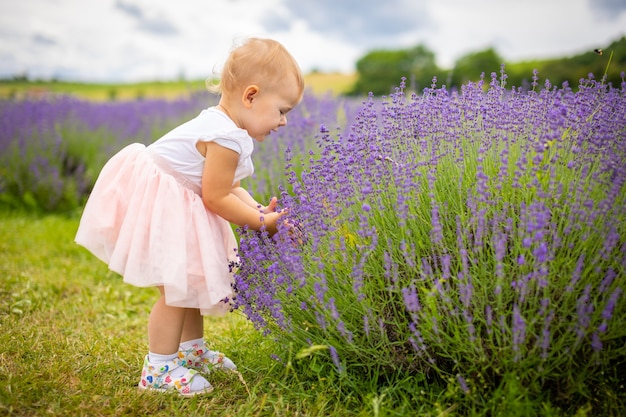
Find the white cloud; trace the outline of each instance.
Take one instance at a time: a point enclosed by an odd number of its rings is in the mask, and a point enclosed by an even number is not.
[[[578,53],[604,45],[626,34],[626,3],[622,8],[622,12],[612,22],[601,19],[599,14],[591,11],[587,0],[527,0],[523,2],[482,0],[467,2],[463,0],[441,0],[431,2],[431,10],[435,20],[439,22],[436,33],[431,37],[431,45],[436,52],[441,64],[447,66],[453,65],[454,60],[467,53],[493,47],[507,60],[514,61],[537,58],[560,57]]]
[[[383,2],[378,0],[318,0],[314,2],[307,2],[296,0],[283,0],[283,6],[288,15],[269,15],[263,21],[264,25],[268,26],[275,23],[282,27],[290,28],[292,19],[304,19],[313,32],[323,33],[330,37],[350,43],[364,45],[370,45],[385,42],[394,42],[397,38],[413,31],[417,28],[428,27],[430,20],[424,3],[407,0],[388,0]]]
[[[31,77],[71,79],[90,81],[131,81],[145,79],[173,79],[182,74],[189,78],[204,78],[220,68],[234,42],[250,36],[273,37],[285,44],[305,70],[352,71],[357,59],[374,47],[401,48],[423,43],[434,51],[441,66],[450,67],[459,56],[493,46],[507,60],[560,57],[603,46],[626,34],[626,3],[622,0],[485,0],[431,0],[420,2],[409,0],[364,0],[304,2],[293,0],[176,0],[32,0],[24,1],[0,0],[0,76],[10,76],[26,72]]]

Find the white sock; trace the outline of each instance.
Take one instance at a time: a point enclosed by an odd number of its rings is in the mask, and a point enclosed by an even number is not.
[[[174,359],[178,356],[177,352],[170,354],[158,354],[151,352],[149,352],[149,361],[153,364],[155,364],[170,361]]]
[[[199,339],[194,339],[190,340],[180,343],[180,349],[183,350],[188,350],[194,347],[194,345],[200,347],[204,346],[204,338],[197,338]]]
[[[178,352],[171,354],[166,354],[166,355],[149,352],[149,360],[154,366],[158,366],[159,363],[170,361],[178,357]],[[209,382],[203,377],[199,374],[196,374],[191,381],[191,391],[198,391],[202,390],[211,386]],[[184,376],[188,369],[182,366],[176,368],[171,370],[170,371],[172,378],[180,378]]]

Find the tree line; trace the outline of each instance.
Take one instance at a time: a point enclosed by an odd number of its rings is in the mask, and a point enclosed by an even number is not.
[[[503,64],[507,77],[505,85],[530,88],[533,78],[533,71],[537,69],[542,85],[547,78],[553,86],[560,86],[566,82],[573,88],[577,86],[581,78],[587,78],[591,73],[597,80],[606,75],[606,82],[618,86],[622,82],[621,73],[626,70],[626,37],[622,37],[604,48],[592,50],[573,56],[552,59],[507,63],[494,48],[469,53],[459,58],[452,69],[447,70],[437,67],[435,53],[422,44],[410,48],[394,50],[383,49],[370,51],[356,62],[358,78],[349,95],[358,95],[372,93],[376,95],[389,94],[400,82],[401,78],[406,78],[406,87],[412,91],[420,91],[432,85],[433,77],[437,77],[437,86],[444,85],[449,89],[458,88],[469,81],[478,81],[482,73],[488,81],[492,72],[500,73]]]

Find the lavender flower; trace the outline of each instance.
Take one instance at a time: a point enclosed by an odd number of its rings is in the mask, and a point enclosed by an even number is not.
[[[578,258],[570,283],[566,288],[566,291],[571,292],[574,290],[574,287],[579,280],[580,279],[584,263],[584,259],[585,257],[583,252]]]
[[[456,377],[460,387],[465,394],[469,394],[470,392],[470,391],[467,384],[465,380],[461,374],[457,374]]]
[[[524,345],[526,337],[526,322],[521,314],[519,305],[515,304],[513,308],[512,330],[513,334],[512,348],[515,353],[514,359],[516,362],[521,359],[522,347]]]
[[[406,288],[402,288],[402,292],[405,308],[406,306],[407,311],[415,313],[416,312],[420,312],[421,308],[419,300],[415,286],[413,286]]]
[[[611,319],[613,315],[614,310],[618,300],[623,290],[618,287],[611,294],[602,312],[602,322],[598,329],[599,333],[605,333],[608,327],[608,323]]]
[[[577,301],[576,310],[578,321],[578,325],[576,331],[578,338],[579,343],[585,335],[588,328],[591,322],[591,315],[594,310],[594,306],[591,302],[590,296],[592,287],[591,285],[586,285],[583,294],[579,297]]]
[[[338,352],[334,346],[330,345],[329,348],[330,354],[333,362],[336,368],[338,373],[341,373],[343,370],[339,356]]]

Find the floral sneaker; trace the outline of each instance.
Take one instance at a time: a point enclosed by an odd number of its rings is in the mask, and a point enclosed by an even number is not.
[[[192,379],[197,378],[205,379],[195,370],[185,368],[182,361],[178,358],[162,363],[157,367],[150,362],[148,356],[146,355],[138,388],[144,390],[158,391],[163,392],[173,390],[177,391],[181,396],[188,397],[211,392],[214,388],[209,382],[205,380],[200,389],[192,389]],[[175,370],[179,370],[174,374],[179,374],[183,371],[183,375],[179,377],[174,377],[171,373]]]
[[[183,350],[184,349],[179,350],[178,357],[183,365],[193,369],[207,374],[214,370],[224,370],[235,371],[237,368],[233,361],[226,357],[223,353],[215,351],[209,350],[205,343],[201,346],[194,344],[192,348]]]

